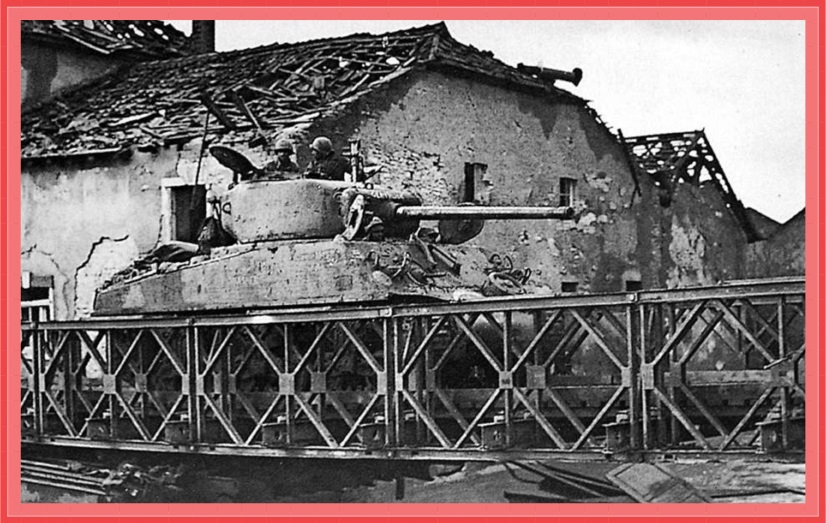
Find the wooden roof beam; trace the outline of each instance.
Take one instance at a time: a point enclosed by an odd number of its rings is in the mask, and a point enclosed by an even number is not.
[[[200,96],[201,101],[214,116],[229,130],[234,130],[238,127],[234,123],[209,95],[208,93],[204,92]]]

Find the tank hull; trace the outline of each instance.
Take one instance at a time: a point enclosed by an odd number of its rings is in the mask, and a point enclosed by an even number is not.
[[[316,240],[283,240],[239,245],[215,249],[209,257],[199,257],[183,263],[162,265],[132,279],[113,284],[98,291],[95,301],[95,315],[113,315],[253,309],[385,301],[397,296],[452,300],[465,291],[481,289],[486,280],[483,270],[487,263],[486,255],[479,249],[465,246],[444,246],[443,251],[457,261],[452,267],[439,260],[430,259],[419,245],[406,241],[387,241],[383,242]]]

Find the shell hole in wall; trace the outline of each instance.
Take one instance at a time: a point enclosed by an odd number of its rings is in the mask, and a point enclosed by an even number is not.
[[[642,282],[638,280],[626,280],[625,283],[625,290],[628,291],[638,291],[642,290]]]
[[[569,281],[565,282],[562,282],[561,287],[561,291],[564,293],[573,293],[577,292],[578,286],[578,282],[574,281]]]

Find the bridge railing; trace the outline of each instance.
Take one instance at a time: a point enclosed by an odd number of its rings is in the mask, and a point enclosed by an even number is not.
[[[805,289],[802,281],[765,281],[719,287],[559,297],[511,297],[462,303],[208,317],[149,319],[103,319],[23,325],[21,418],[24,440],[51,444],[167,451],[262,455],[364,456],[469,458],[497,454],[602,454],[606,452],[756,452],[801,448],[805,397]]]

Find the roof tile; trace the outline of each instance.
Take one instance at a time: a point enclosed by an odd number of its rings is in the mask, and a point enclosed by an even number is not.
[[[188,38],[183,33],[172,26],[156,20],[23,20],[20,25],[23,37],[45,38],[57,42],[70,42],[87,48],[102,54],[111,54],[119,52],[126,52],[148,58],[165,58],[184,55],[187,51]]]
[[[150,143],[184,141],[202,134],[208,104],[214,117],[209,133],[222,134],[231,129],[236,131],[253,130],[257,121],[264,128],[277,130],[342,107],[347,101],[417,67],[443,67],[525,89],[540,90],[585,104],[584,100],[498,61],[490,54],[455,41],[442,23],[378,35],[362,34],[290,44],[275,44],[230,52],[202,54],[135,64],[84,88],[64,94],[54,102],[27,110],[22,117],[22,157],[62,155]]]

